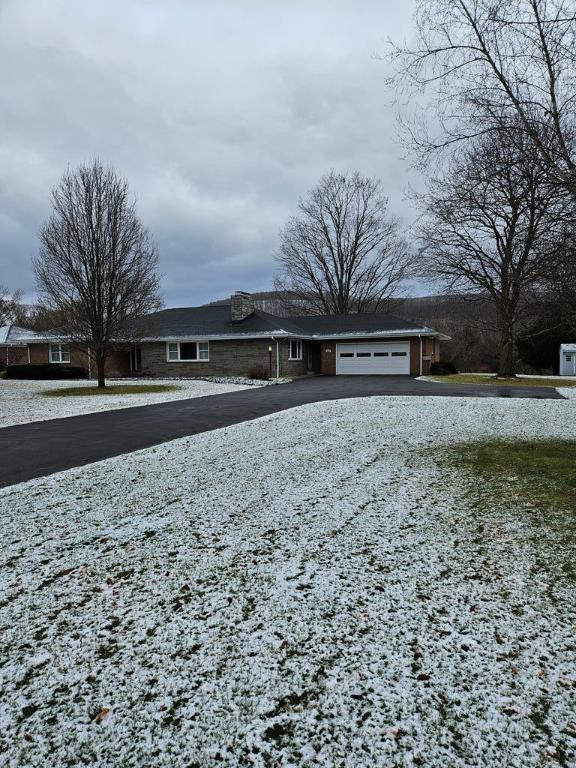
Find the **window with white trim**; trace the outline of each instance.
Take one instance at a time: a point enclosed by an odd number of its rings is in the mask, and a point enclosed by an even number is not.
[[[170,362],[202,362],[209,361],[209,342],[173,342],[167,343],[167,360]]]
[[[290,347],[289,352],[289,360],[302,360],[302,340],[290,340],[289,343]]]
[[[69,345],[65,344],[56,343],[52,343],[50,346],[50,355],[49,355],[51,363],[70,363],[70,352]]]

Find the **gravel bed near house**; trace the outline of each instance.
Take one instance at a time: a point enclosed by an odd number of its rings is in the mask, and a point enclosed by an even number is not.
[[[49,398],[41,394],[47,391],[82,386],[95,386],[95,382],[83,380],[47,381],[0,380],[0,428],[13,425],[130,407],[156,404],[169,401],[186,399],[242,390],[255,384],[248,384],[243,380],[222,380],[218,382],[195,379],[119,379],[106,382],[110,388],[128,383],[132,385],[168,384],[178,387],[172,391],[152,393],[92,396],[88,399],[84,397]]]
[[[293,380],[289,378],[283,377],[268,379],[254,379],[242,377],[226,376],[208,376],[204,377],[195,377],[195,380],[201,380],[215,383],[232,384],[236,384],[248,386],[266,386],[289,383]],[[191,379],[173,378],[174,381],[189,380]]]
[[[372,398],[317,403],[0,490],[3,543],[0,598],[0,750],[6,767],[117,766],[281,766],[474,768],[576,766],[574,699],[576,691],[576,588],[561,566],[572,554],[559,549],[554,531],[509,501],[475,504],[476,480],[437,459],[442,447],[458,441],[491,438],[576,437],[576,399],[554,401],[452,398]]]

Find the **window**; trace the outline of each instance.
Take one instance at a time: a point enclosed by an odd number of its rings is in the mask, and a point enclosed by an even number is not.
[[[70,353],[69,346],[65,344],[50,344],[50,363],[70,363]]]
[[[374,352],[374,357],[386,357],[390,354],[387,352]]]
[[[406,357],[408,353],[404,352],[392,352],[391,355],[395,357]]]
[[[354,353],[350,352],[341,352],[340,355],[341,358],[350,358],[354,357]]]
[[[289,354],[289,360],[302,360],[302,340],[290,340],[289,345],[290,345]]]
[[[371,357],[372,353],[370,352],[357,352],[356,355],[358,358]]]
[[[566,354],[565,357],[566,362],[571,362],[572,360],[572,355],[570,354]]]
[[[209,342],[176,342],[167,344],[167,360],[170,362],[200,362],[209,360]]]

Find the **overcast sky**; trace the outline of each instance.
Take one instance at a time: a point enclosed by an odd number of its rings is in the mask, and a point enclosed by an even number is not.
[[[136,197],[140,215],[152,233],[159,248],[166,306],[192,305],[227,296],[236,289],[253,291],[271,288],[279,229],[295,209],[298,199],[330,168],[359,171],[382,178],[392,210],[409,222],[412,215],[404,200],[404,189],[414,177],[395,139],[395,115],[385,81],[388,66],[376,57],[386,51],[386,39],[410,37],[412,2],[393,0],[27,0],[0,0],[0,283],[34,296],[31,258],[38,250],[38,231],[49,210],[49,192],[66,167],[98,157],[126,176]]]

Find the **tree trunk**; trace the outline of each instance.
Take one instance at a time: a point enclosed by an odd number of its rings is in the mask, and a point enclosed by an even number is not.
[[[513,331],[509,324],[505,324],[504,327],[500,326],[500,338],[499,351],[498,368],[497,377],[510,378],[516,376],[515,359],[515,347]]]
[[[105,388],[105,364],[106,360],[105,356],[98,355],[96,358],[97,376],[98,381],[97,388],[101,389]]]

